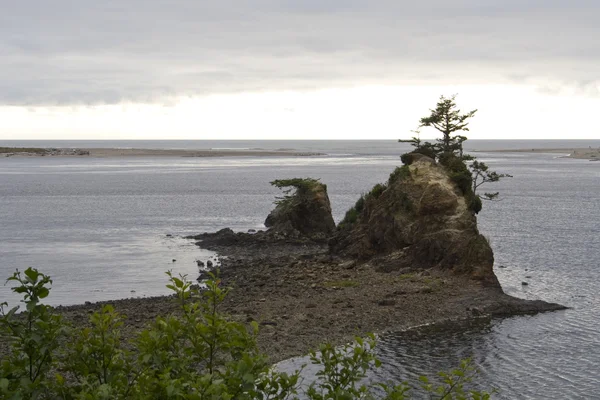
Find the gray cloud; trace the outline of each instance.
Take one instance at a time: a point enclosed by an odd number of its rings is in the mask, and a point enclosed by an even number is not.
[[[599,80],[596,67],[600,57],[599,27],[600,3],[582,0],[454,0],[407,1],[397,0],[372,1],[366,0],[223,0],[217,1],[117,0],[24,0],[4,3],[0,16],[0,104],[32,105],[45,104],[93,104],[129,101],[158,102],[176,95],[200,95],[226,92],[301,89],[368,84],[432,83],[439,84],[497,82],[561,82],[589,93],[596,93]],[[556,84],[544,85],[547,91]]]

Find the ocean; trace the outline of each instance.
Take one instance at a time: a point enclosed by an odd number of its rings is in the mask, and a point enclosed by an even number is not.
[[[165,270],[196,276],[196,260],[207,260],[213,253],[201,250],[181,236],[229,227],[238,231],[261,229],[278,190],[268,184],[276,178],[315,177],[327,183],[335,220],[339,221],[360,194],[386,179],[409,146],[391,141],[117,141],[74,142],[0,141],[0,146],[55,147],[109,147],[213,149],[288,149],[329,154],[325,156],[294,158],[279,157],[197,158],[140,157],[132,158],[74,158],[62,157],[0,158],[0,278],[8,277],[17,268],[35,267],[54,278],[49,304],[74,304],[93,301],[167,294]],[[378,378],[401,380],[455,366],[461,358],[472,357],[481,371],[480,382],[483,387],[497,386],[499,399],[595,398],[600,391],[600,311],[598,287],[600,280],[600,163],[564,158],[559,154],[488,153],[484,150],[523,148],[600,147],[600,141],[474,141],[467,141],[467,149],[481,151],[475,154],[494,169],[515,176],[488,187],[492,191],[501,191],[501,202],[486,202],[478,218],[481,232],[490,239],[496,257],[495,270],[506,293],[519,297],[557,302],[572,307],[566,311],[433,328],[428,327],[382,336],[378,350],[384,364]],[[0,301],[17,302],[7,286],[0,286]],[[281,368],[294,368],[301,360],[288,360]]]

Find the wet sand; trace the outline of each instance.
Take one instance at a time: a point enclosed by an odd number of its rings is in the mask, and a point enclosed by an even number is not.
[[[499,153],[551,153],[564,154],[564,158],[587,159],[591,160],[600,159],[600,149],[598,148],[531,148],[526,149],[511,149],[489,150],[478,150],[474,152]]]
[[[195,150],[173,149],[126,149],[104,148],[87,148],[81,150],[89,151],[91,157],[139,157],[150,156],[155,157],[159,156],[178,157],[231,157],[250,156],[259,157],[288,156],[292,157],[311,156],[320,156],[326,154],[313,152],[299,152],[292,150],[262,150],[258,149],[254,150],[215,150],[209,149]]]

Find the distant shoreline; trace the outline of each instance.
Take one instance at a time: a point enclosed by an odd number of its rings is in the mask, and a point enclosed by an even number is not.
[[[566,154],[564,158],[587,159],[591,160],[600,159],[600,148],[528,148],[524,149],[509,149],[487,150],[476,150],[473,152],[498,153],[551,153]]]
[[[328,154],[316,152],[306,152],[296,151],[292,149],[270,150],[264,150],[240,149],[242,150],[216,149],[187,150],[179,149],[159,149],[109,148],[45,149],[34,149],[0,148],[0,156],[11,157],[39,157],[43,156],[58,157],[94,157],[101,158],[124,157],[242,157],[246,156],[263,157],[300,157],[323,156]]]

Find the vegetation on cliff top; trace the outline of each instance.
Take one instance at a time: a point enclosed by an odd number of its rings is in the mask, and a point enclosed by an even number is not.
[[[490,171],[488,166],[484,162],[477,161],[475,157],[464,153],[463,144],[468,138],[457,133],[469,130],[469,119],[473,117],[478,110],[473,110],[463,114],[457,107],[455,100],[456,94],[448,98],[441,96],[435,108],[430,110],[430,115],[420,119],[420,124],[416,132],[417,136],[407,140],[398,141],[409,143],[415,148],[412,153],[422,154],[436,160],[448,170],[451,178],[462,191],[472,211],[477,214],[482,208],[482,199],[489,200],[495,200],[499,197],[499,192],[478,194],[477,190],[481,185],[498,181],[502,178],[513,176],[506,174],[500,174],[494,171]],[[437,139],[435,143],[420,141],[420,129],[424,127],[432,127],[442,133],[442,137]],[[410,152],[401,156],[402,161],[407,165],[411,162]]]
[[[378,199],[382,193],[399,180],[408,179],[411,175],[409,167],[406,165],[396,168],[390,175],[386,183],[378,183],[367,193],[361,195],[353,207],[350,208],[346,213],[343,220],[340,222],[339,227],[343,229],[349,227],[357,221],[359,216],[364,208],[367,202]],[[406,211],[412,211],[413,206],[408,197],[404,196],[402,199],[402,203]]]
[[[277,197],[274,203],[279,206],[288,206],[293,200],[293,199],[310,193],[320,185],[326,190],[327,186],[321,183],[319,178],[293,178],[289,179],[277,179],[270,182],[271,185],[280,189],[284,195]]]
[[[367,339],[356,338],[354,343],[339,348],[327,343],[309,354],[311,363],[318,366],[317,379],[307,387],[301,385],[300,370],[290,375],[271,368],[265,356],[258,351],[256,344],[257,324],[243,325],[220,313],[219,307],[228,292],[213,275],[206,283],[206,290],[200,292],[183,276],[176,277],[169,273],[169,287],[174,293],[173,300],[179,304],[179,313],[159,317],[131,343],[123,343],[119,331],[126,318],[107,305],[91,315],[88,326],[77,328],[67,325],[53,308],[40,302],[50,294],[51,278],[29,267],[23,274],[18,271],[7,281],[17,283],[11,290],[23,295],[24,311],[17,315],[18,306],[6,311],[7,303],[0,305],[0,334],[11,343],[10,354],[0,363],[0,398],[17,399],[297,399],[299,394],[308,399],[409,399],[414,390],[420,399],[425,393],[429,399],[490,399],[490,393],[467,390],[476,371],[468,361],[463,361],[457,369],[441,375],[435,383],[424,376],[414,385],[365,382],[367,370],[381,366],[374,353],[375,339],[372,334]]]

